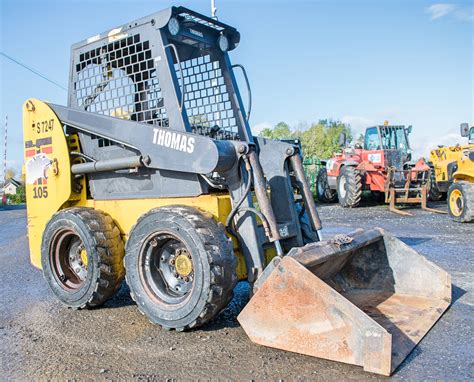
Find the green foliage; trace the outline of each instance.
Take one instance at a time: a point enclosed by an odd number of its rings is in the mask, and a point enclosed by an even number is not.
[[[290,139],[294,137],[294,134],[291,132],[290,127],[287,123],[283,122],[280,122],[272,128],[265,128],[260,134],[260,136],[271,139],[279,140],[284,139]]]
[[[320,120],[319,122],[311,124],[309,128],[302,128],[292,131],[290,127],[287,123],[283,122],[278,123],[274,128],[268,128],[263,130],[259,135],[271,139],[300,139],[302,144],[303,154],[306,157],[317,157],[322,159],[326,159],[332,157],[334,152],[340,150],[339,137],[343,131],[346,135],[347,142],[352,141],[352,135],[349,127],[343,123],[338,121]]]
[[[362,148],[364,145],[364,138],[365,140],[364,134],[360,133],[355,142],[357,144],[361,146]]]
[[[10,195],[8,196],[11,204],[18,204],[25,203],[26,201],[26,196],[25,187],[24,185],[20,185],[17,189],[17,191],[15,195]]]
[[[16,170],[13,168],[7,168],[6,171],[5,176],[5,180],[8,180],[14,178],[16,175]]]

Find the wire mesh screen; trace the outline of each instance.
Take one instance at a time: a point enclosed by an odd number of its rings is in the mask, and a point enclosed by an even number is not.
[[[78,106],[88,111],[101,114],[153,124],[165,127],[169,124],[161,90],[154,66],[150,45],[148,41],[140,41],[140,34],[135,34],[80,54],[79,61],[76,65],[75,91]]]
[[[211,61],[211,55],[206,55],[201,57],[195,58],[181,62],[181,71],[176,63],[175,68],[180,86],[183,77],[185,94],[184,99],[184,103],[193,132],[216,139],[235,140],[239,140],[238,129],[234,113],[222,72],[219,61]]]

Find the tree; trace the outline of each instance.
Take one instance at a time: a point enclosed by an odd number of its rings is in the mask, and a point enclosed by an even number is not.
[[[267,128],[262,131],[260,136],[272,139],[300,139],[302,144],[303,154],[306,157],[315,157],[323,159],[332,157],[333,153],[339,149],[339,137],[341,133],[345,133],[347,142],[352,141],[352,135],[349,127],[343,123],[338,121],[326,120],[321,120],[316,123],[311,124],[309,128],[304,124],[300,123],[297,127],[295,131],[292,131],[289,125],[284,122],[280,122],[272,128]]]
[[[284,122],[280,122],[272,128],[266,128],[261,131],[260,136],[271,139],[279,140],[284,139],[289,139],[293,138],[293,135],[288,124]]]
[[[14,178],[16,174],[16,170],[12,168],[7,168],[6,171],[5,178],[5,182],[10,179]]]
[[[19,185],[17,189],[16,194],[10,196],[11,203],[14,204],[18,204],[25,203],[26,201],[26,195],[25,186],[23,185]]]
[[[364,141],[365,139],[364,134],[360,133],[358,137],[355,142],[355,144],[357,144],[361,146],[362,148],[364,145]]]

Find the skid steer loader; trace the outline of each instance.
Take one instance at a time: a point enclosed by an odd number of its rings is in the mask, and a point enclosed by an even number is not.
[[[27,190],[29,244],[32,264],[41,269],[53,293],[65,305],[72,308],[94,308],[112,298],[125,277],[138,308],[148,319],[166,329],[186,330],[206,324],[229,304],[237,280],[249,280],[255,293],[237,318],[252,341],[268,346],[363,366],[368,371],[389,376],[450,305],[451,283],[447,273],[383,230],[358,231],[322,241],[321,224],[303,169],[298,146],[252,136],[248,121],[250,104],[246,114],[233,70],[243,66],[231,64],[228,53],[239,44],[239,31],[225,24],[182,7],[173,7],[77,43],[72,47],[68,107],[31,99],[25,102],[23,116]]]

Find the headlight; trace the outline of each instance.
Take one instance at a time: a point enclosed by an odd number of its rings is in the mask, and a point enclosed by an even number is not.
[[[226,52],[229,48],[229,41],[227,37],[223,35],[220,35],[217,40],[218,44],[219,47],[222,52]]]
[[[176,36],[179,32],[180,28],[180,24],[178,20],[176,18],[173,17],[169,19],[168,25],[168,29],[171,35]]]

